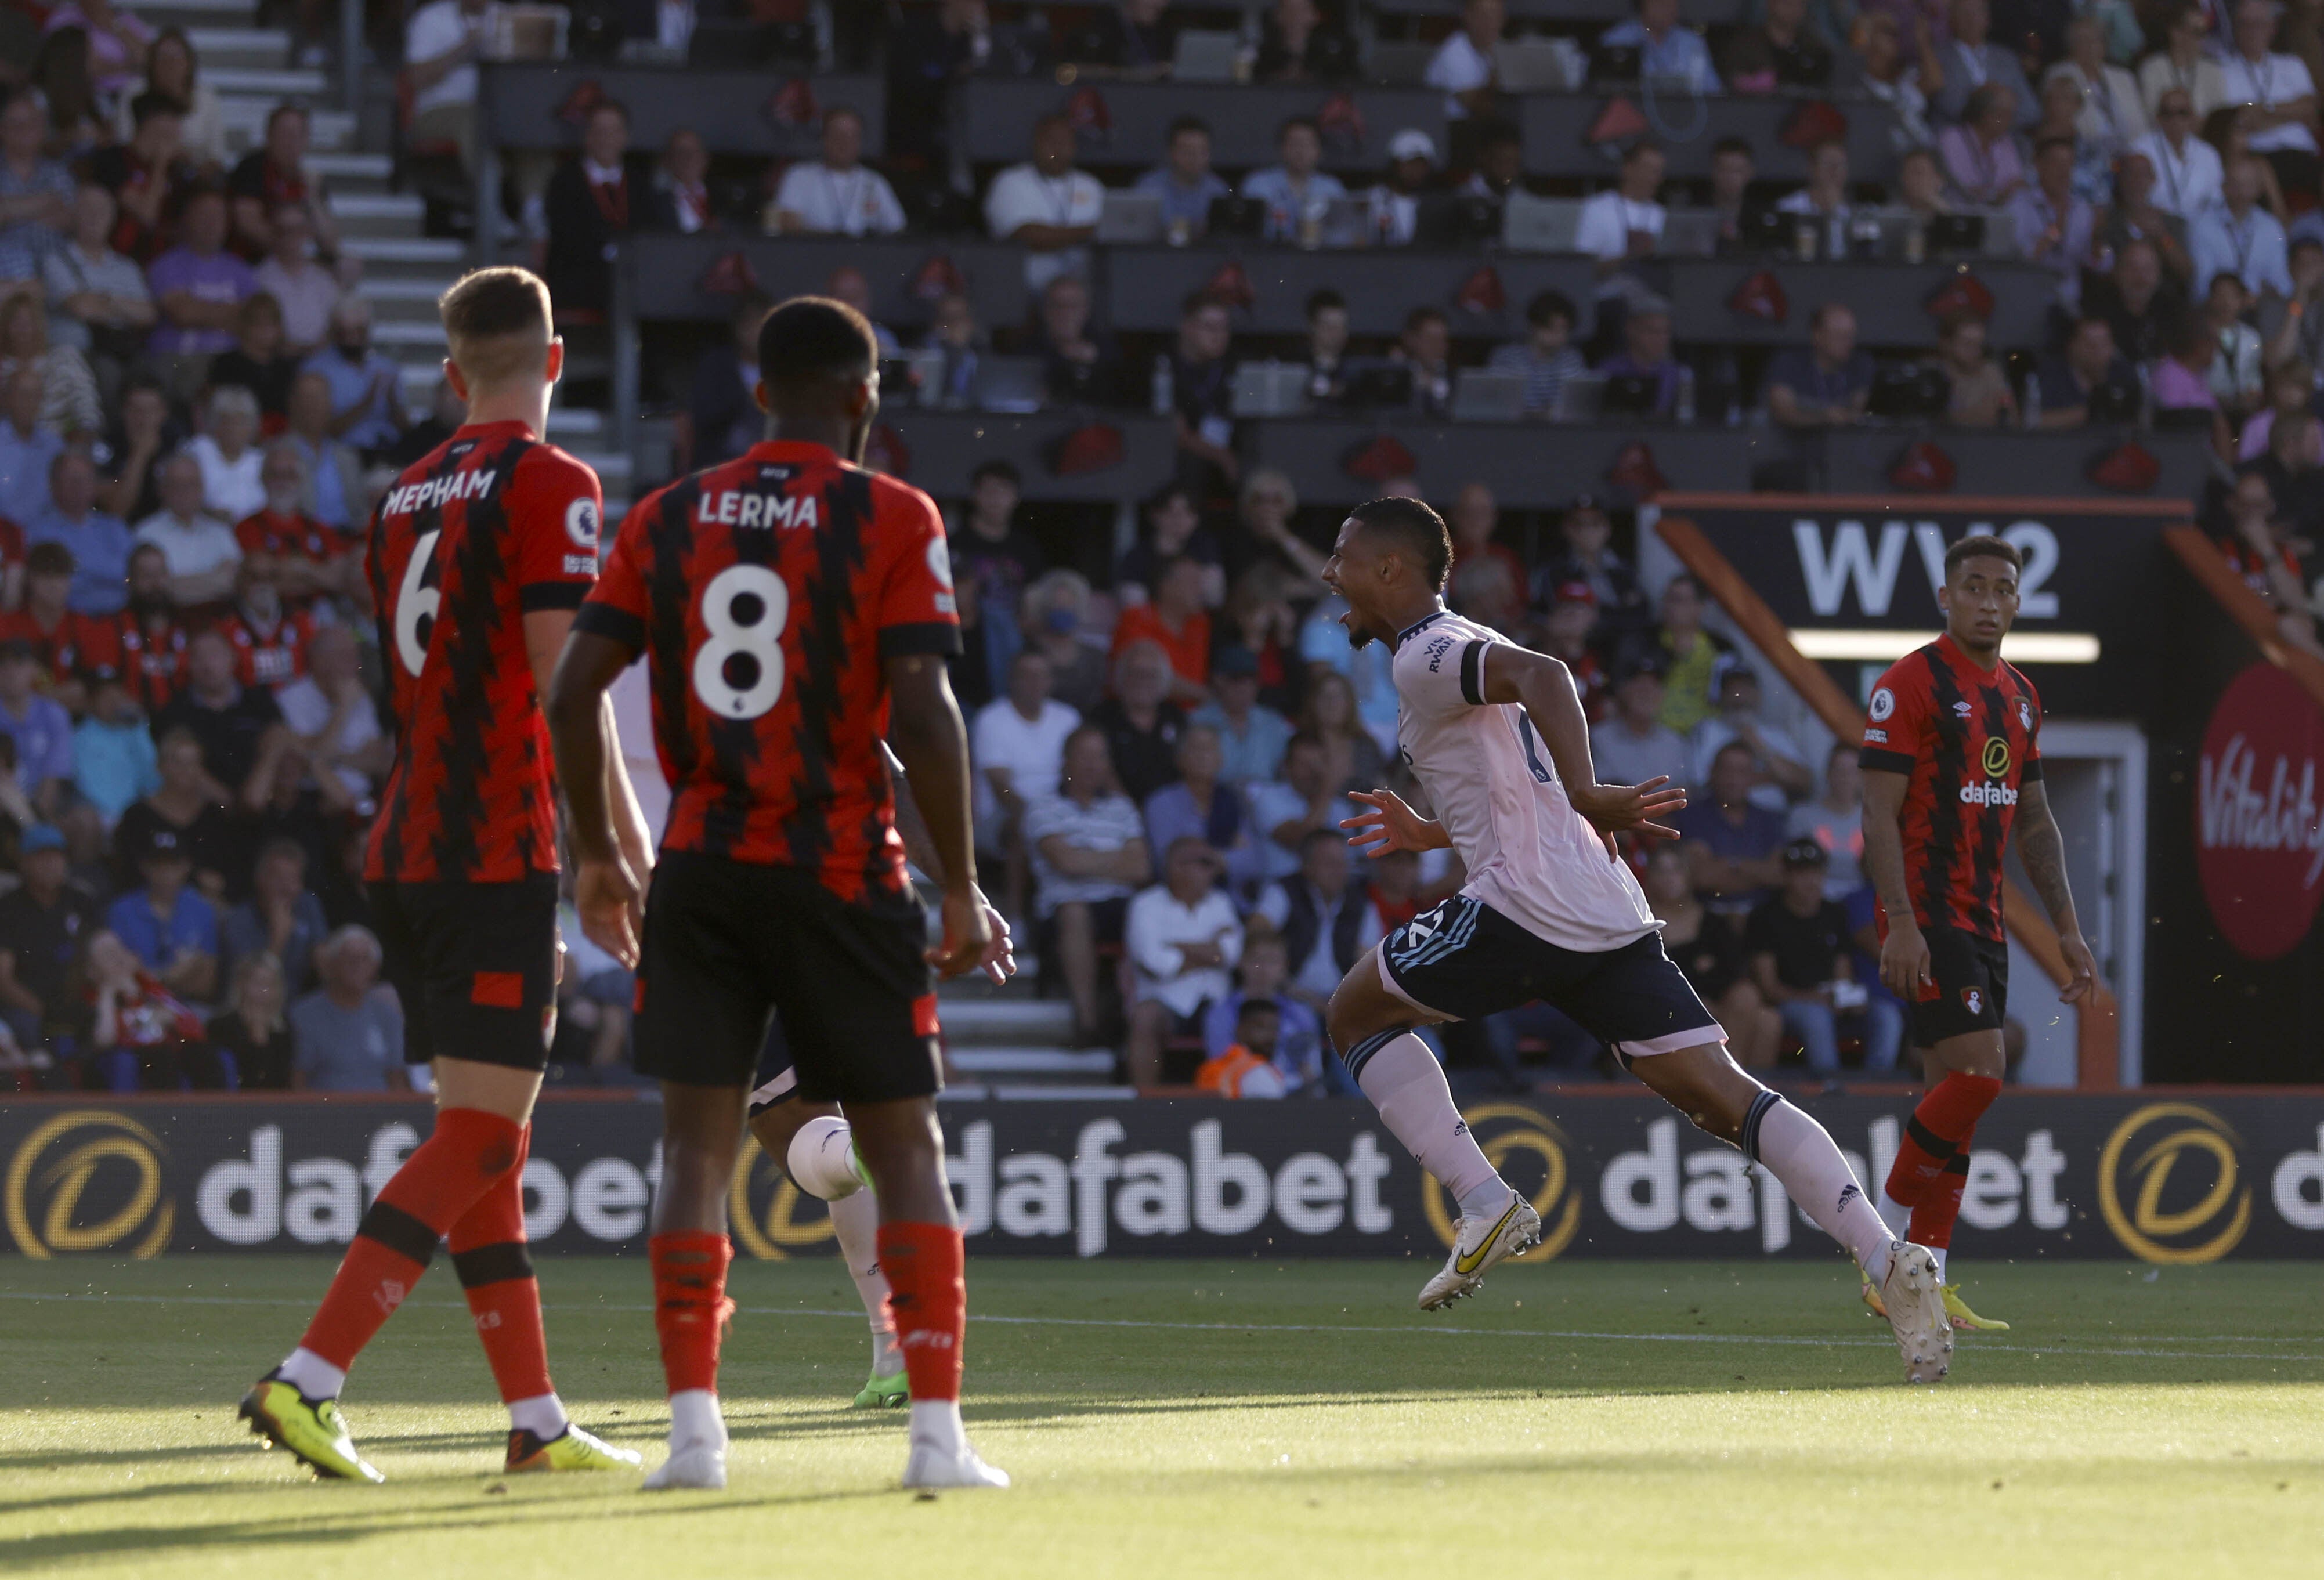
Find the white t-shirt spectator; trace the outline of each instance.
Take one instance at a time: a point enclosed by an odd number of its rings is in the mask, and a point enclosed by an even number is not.
[[[1658,723],[1643,737],[1633,734],[1618,716],[1611,716],[1593,726],[1591,733],[1593,764],[1608,783],[1637,784],[1658,776],[1668,776],[1673,784],[1684,788],[1692,784],[1692,764],[1684,738]]]
[[[472,18],[455,0],[434,0],[413,14],[407,24],[405,60],[413,63],[436,59],[458,45],[473,28],[483,33],[502,7],[495,2]],[[456,67],[430,86],[414,93],[413,112],[421,113],[442,105],[474,104],[479,92],[477,67],[472,62]]]
[[[1066,796],[1059,795],[1034,804],[1027,816],[1024,832],[1037,882],[1038,909],[1043,918],[1053,915],[1060,905],[1070,902],[1099,903],[1130,897],[1133,892],[1130,884],[1100,878],[1066,876],[1050,866],[1041,853],[1041,844],[1054,836],[1072,848],[1097,851],[1117,851],[1145,837],[1145,823],[1139,809],[1127,796],[1097,797],[1086,808]]]
[[[2270,52],[2255,64],[2239,53],[2231,53],[2221,62],[2221,76],[2227,105],[2255,105],[2270,109],[2316,92],[2308,67],[2298,56]],[[2314,135],[2306,125],[2288,123],[2252,134],[2247,143],[2253,152],[2264,153],[2283,150],[2318,151]]]
[[[1126,950],[1137,968],[1137,1000],[1160,1002],[1181,1018],[1194,1016],[1205,1003],[1232,991],[1231,972],[1240,958],[1243,930],[1233,902],[1223,890],[1213,889],[1193,908],[1181,903],[1166,886],[1157,885],[1139,893],[1130,905],[1125,933]],[[1185,969],[1176,944],[1218,942],[1225,961],[1222,966]]]
[[[894,234],[904,229],[907,218],[889,182],[878,172],[860,164],[846,171],[836,171],[818,162],[802,162],[790,166],[781,180],[775,200],[778,210],[798,215],[805,230],[812,233],[857,236]]]
[[[238,564],[244,553],[233,531],[225,522],[207,513],[196,516],[191,523],[183,522],[164,510],[146,517],[134,527],[135,542],[155,546],[162,551],[170,576],[173,577],[202,576],[224,567]]]
[[[1641,203],[1627,199],[1618,190],[1609,189],[1597,193],[1584,202],[1578,216],[1575,250],[1603,260],[1618,260],[1627,255],[1629,233],[1639,230],[1655,236],[1658,245],[1667,218],[1665,206],[1650,201]]]
[[[300,736],[314,736],[325,729],[336,710],[333,703],[310,676],[302,676],[275,692],[275,700],[288,728]],[[380,738],[382,732],[376,707],[367,691],[359,690],[335,739],[322,743],[326,749],[349,754],[359,751]],[[360,799],[370,794],[374,787],[367,776],[356,768],[342,765],[334,771],[350,794]]]
[[[2223,198],[2223,163],[2214,146],[2198,136],[2189,135],[2181,148],[2173,150],[2165,135],[2157,130],[2140,138],[2133,147],[2146,156],[2157,174],[2152,196],[2157,207],[2190,223]]]
[[[231,521],[241,521],[263,509],[266,503],[266,493],[262,478],[263,454],[256,444],[247,447],[237,459],[228,462],[211,436],[203,433],[189,442],[187,449],[199,464],[204,482],[204,504],[211,510]]]
[[[1690,745],[1694,772],[1691,783],[1708,786],[1711,782],[1712,763],[1720,751],[1739,738],[1739,732],[1725,719],[1715,715],[1698,725],[1691,734]],[[1763,722],[1758,725],[1758,737],[1769,753],[1803,765],[1808,761],[1793,738],[1784,730]],[[1754,805],[1779,814],[1787,814],[1791,802],[1779,785],[1765,781],[1752,788],[1748,799]]]
[[[273,296],[282,310],[284,337],[294,347],[303,350],[319,346],[328,336],[328,316],[342,290],[334,273],[319,264],[309,262],[294,273],[271,257],[258,264],[254,273],[259,289]]]
[[[1068,228],[1096,226],[1102,212],[1104,189],[1094,177],[1077,170],[1057,178],[1046,177],[1029,162],[1006,170],[994,179],[984,202],[989,231],[995,239],[1006,240],[1023,226],[1039,224]],[[1090,256],[1084,246],[1042,253],[1028,252],[1024,264],[1027,291],[1037,293],[1063,273],[1087,274]]]
[[[1492,61],[1478,50],[1465,31],[1458,28],[1447,37],[1431,60],[1424,78],[1425,84],[1447,93],[1444,113],[1448,120],[1466,119],[1471,112],[1454,96],[1481,88],[1492,79]]]
[[[1001,817],[1001,807],[983,772],[991,767],[1009,770],[1013,789],[1030,808],[1057,794],[1065,741],[1081,723],[1076,709],[1054,698],[1046,698],[1037,719],[1028,722],[1005,696],[989,704],[976,714],[972,733],[972,759],[976,768],[975,814],[980,829]]]

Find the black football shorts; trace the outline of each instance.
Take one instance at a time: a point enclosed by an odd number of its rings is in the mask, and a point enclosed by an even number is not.
[[[2001,1029],[2006,1016],[2009,960],[2007,945],[1956,928],[1934,926],[1923,929],[1934,986],[1926,986],[1910,1012],[1913,1045],[1929,1049],[1946,1039]]]
[[[764,1084],[757,1071],[776,1015],[793,1062],[796,1095],[813,1103],[881,1102],[933,1095],[942,1086],[934,971],[924,958],[927,919],[917,895],[878,892],[860,903],[843,901],[806,871],[675,850],[661,855],[648,894],[634,1031],[636,1067],[641,1075],[692,1086]]]
[[[535,873],[512,882],[374,882],[366,885],[383,955],[383,974],[401,1000],[406,1030],[405,1061],[419,1065],[443,1057],[538,1072],[545,1069],[553,1025],[558,955],[558,881],[554,873]]]

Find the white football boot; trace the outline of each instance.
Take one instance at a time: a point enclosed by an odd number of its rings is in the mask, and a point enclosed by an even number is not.
[[[1521,1192],[1511,1189],[1508,1205],[1497,1218],[1461,1217],[1455,1226],[1454,1243],[1443,1269],[1427,1282],[1417,1299],[1421,1309],[1434,1311],[1476,1292],[1486,1272],[1499,1262],[1541,1243],[1540,1217]]]
[[[682,1446],[674,1446],[663,1463],[645,1477],[641,1489],[647,1491],[680,1490],[724,1491],[727,1486],[725,1442],[696,1439]]]
[[[1895,1333],[1909,1383],[1936,1382],[1947,1375],[1954,1345],[1952,1325],[1943,1302],[1941,1280],[1933,1254],[1926,1248],[1899,1239],[1891,1243],[1891,1268],[1879,1288],[1880,1307]]]
[[[963,1442],[955,1451],[927,1440],[913,1439],[901,1484],[908,1490],[1006,1489],[1012,1483],[1006,1472],[986,1465],[971,1446]]]

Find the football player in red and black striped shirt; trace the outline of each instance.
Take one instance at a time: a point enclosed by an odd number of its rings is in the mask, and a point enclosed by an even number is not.
[[[540,696],[595,570],[601,489],[590,468],[540,439],[563,356],[545,287],[527,271],[500,268],[468,273],[442,298],[449,381],[466,402],[467,422],[397,479],[374,513],[367,567],[391,686],[398,752],[367,851],[365,882],[407,1026],[406,1062],[432,1062],[438,1108],[434,1132],[378,1193],[300,1347],[246,1396],[241,1411],[257,1431],[329,1476],[380,1481],[350,1441],[335,1403],[348,1366],[413,1286],[445,1237],[511,1418],[507,1470],[600,1469],[640,1463],[571,1425],[549,1378],[538,1292],[524,1241],[521,1178],[550,1030],[558,948],[555,789]],[[595,791],[632,861],[648,863],[645,833],[624,769],[613,761]]]
[[[1963,538],[1948,550],[1940,600],[1946,633],[1888,669],[1871,695],[1859,760],[1864,772],[1864,864],[1879,898],[1882,982],[1907,1005],[1930,1089],[1912,1116],[1885,1188],[1882,1210],[1893,1227],[1935,1253],[1941,1279],[1965,1184],[1976,1123],[2003,1085],[2008,956],[2003,905],[2005,853],[2015,826],[2020,860],[2055,924],[2070,975],[2060,999],[2076,1003],[2095,983],[2095,961],[2080,932],[2064,864],[2062,842],[2046,798],[2038,744],[2042,705],[2030,681],[2000,656],[2000,645],[2018,610],[2019,550],[1996,537]],[[1978,1317],[1950,1282],[1941,1289],[1956,1328],[2003,1328],[2008,1325]]]
[[[589,937],[638,969],[637,1068],[661,1080],[665,1101],[664,1164],[650,1242],[661,1351],[672,1408],[670,1454],[648,1487],[723,1487],[726,1436],[715,1393],[728,1244],[725,1209],[746,1103],[770,1011],[779,1012],[803,1100],[840,1104],[878,1196],[878,1262],[888,1276],[912,1407],[907,1486],[1006,1486],[967,1445],[957,1409],[965,1306],[962,1249],[932,1101],[941,1084],[934,973],[973,968],[991,937],[974,866],[965,731],[945,673],[960,642],[942,521],[925,494],[856,465],[878,408],[877,344],[862,316],[835,300],[802,297],[775,309],[761,329],[759,400],[773,419],[771,437],[734,460],[678,481],[630,513],[558,665],[550,707],[576,860],[576,901]],[[599,791],[613,753],[605,689],[641,653],[648,659],[658,749],[674,797],[638,940],[633,931],[638,883],[618,851]],[[894,823],[882,735],[902,762],[944,870],[944,943],[931,952]]]

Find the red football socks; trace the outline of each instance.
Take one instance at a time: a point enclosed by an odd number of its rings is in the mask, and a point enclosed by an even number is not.
[[[300,1346],[344,1372],[416,1285],[443,1234],[503,1177],[520,1166],[524,1144],[524,1128],[502,1116],[474,1109],[447,1108],[439,1112],[434,1132],[392,1178],[367,1213]]]
[[[965,1323],[964,1250],[959,1228],[933,1223],[891,1222],[881,1224],[877,1241],[879,1265],[888,1277],[898,1344],[901,1349],[913,1402],[959,1400]]]
[[[715,1391],[722,1331],[735,1308],[724,1291],[732,1249],[726,1234],[697,1231],[655,1234],[649,1241],[655,1292],[656,1321],[668,1391],[671,1395],[688,1391]]]
[[[1907,1238],[1913,1243],[1938,1251],[1949,1250],[1950,1235],[1959,1212],[1968,1177],[1971,1134],[1961,1141],[1960,1150],[1947,1160],[1935,1180],[1924,1187],[1918,1202],[1913,1205]]]
[[[530,1125],[522,1132],[516,1160],[451,1227],[447,1240],[477,1331],[504,1403],[533,1399],[554,1391],[548,1367],[538,1282],[530,1261],[522,1210],[522,1172],[530,1139]]]
[[[2003,1085],[1998,1078],[1952,1073],[1930,1089],[1911,1117],[1884,1189],[1891,1200],[1917,1208],[1926,1191],[1957,1155],[1964,1158],[1978,1118],[1997,1097]]]

